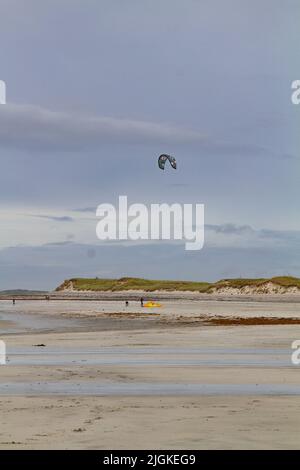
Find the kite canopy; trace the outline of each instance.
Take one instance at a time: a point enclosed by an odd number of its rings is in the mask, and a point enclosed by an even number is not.
[[[176,160],[174,157],[167,154],[163,154],[159,156],[158,161],[158,165],[160,169],[164,170],[165,168],[165,164],[167,160],[168,160],[173,169],[177,169],[177,165]]]

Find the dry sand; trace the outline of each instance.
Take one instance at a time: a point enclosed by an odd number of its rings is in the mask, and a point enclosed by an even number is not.
[[[64,397],[58,398],[48,397],[4,398],[0,403],[1,419],[0,445],[2,449],[175,449],[299,449],[299,423],[300,401],[298,397],[233,397],[224,396],[184,397]]]

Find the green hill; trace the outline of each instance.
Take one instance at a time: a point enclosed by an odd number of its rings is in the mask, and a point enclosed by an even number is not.
[[[0,291],[0,295],[7,295],[11,296],[13,295],[20,296],[24,296],[29,295],[27,296],[38,295],[43,295],[48,294],[48,291],[33,290],[19,289],[10,289],[8,290],[4,290]]]
[[[263,293],[266,288],[271,284],[276,292],[276,287],[280,288],[296,288],[300,289],[300,279],[294,277],[285,276],[280,277],[253,279],[225,279],[214,283],[204,282],[179,281],[161,280],[150,280],[138,278],[126,277],[118,279],[79,278],[74,278],[63,282],[55,291],[69,290],[82,291],[114,291],[139,290],[148,292],[159,291],[190,291],[206,293],[219,291],[225,289],[237,289],[254,288]]]

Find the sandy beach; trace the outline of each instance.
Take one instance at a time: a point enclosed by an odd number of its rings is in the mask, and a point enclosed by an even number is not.
[[[56,301],[18,301],[15,306],[6,300],[0,303],[0,338],[7,343],[7,364],[0,367],[0,414],[2,426],[0,434],[0,448],[41,449],[120,449],[138,448],[143,449],[265,449],[294,449],[299,447],[300,401],[300,384],[299,367],[291,363],[291,343],[300,337],[300,324],[218,325],[207,322],[208,318],[239,318],[300,319],[299,303],[293,302],[221,301],[164,301],[162,308],[146,311],[132,301],[127,309],[122,301]]]

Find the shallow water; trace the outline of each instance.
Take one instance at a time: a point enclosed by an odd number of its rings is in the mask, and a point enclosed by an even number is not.
[[[132,396],[149,395],[153,396],[164,395],[235,395],[296,395],[300,395],[300,385],[258,384],[182,384],[158,383],[117,383],[83,382],[78,383],[66,382],[45,382],[23,383],[17,383],[10,383],[0,384],[0,395],[3,396],[57,395],[72,395],[109,396],[128,395]]]
[[[54,366],[61,365],[77,364],[92,365],[124,365],[133,366],[138,365],[161,366],[204,365],[217,366],[292,367],[291,360],[290,350],[280,349],[261,349],[205,348],[167,348],[155,347],[151,348],[131,347],[111,347],[82,349],[43,347],[9,348],[7,350],[7,363],[10,365],[50,365]]]
[[[30,331],[34,332],[39,331],[46,331],[58,329],[64,329],[72,327],[77,325],[79,321],[74,319],[68,319],[56,317],[46,317],[48,316],[26,313],[19,313],[11,312],[7,313],[1,312],[0,315],[0,320],[6,322],[10,322],[0,328],[0,334],[5,334],[22,333]]]

